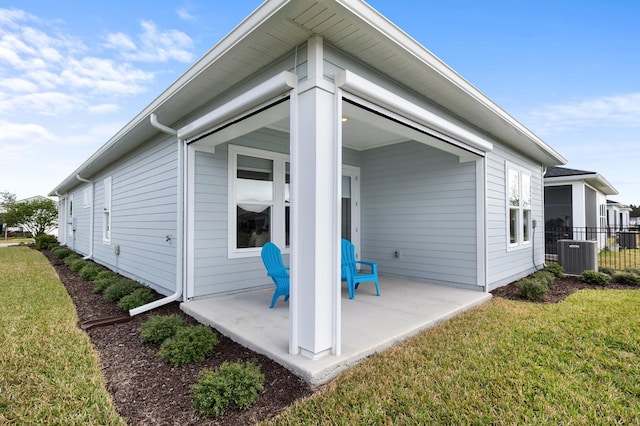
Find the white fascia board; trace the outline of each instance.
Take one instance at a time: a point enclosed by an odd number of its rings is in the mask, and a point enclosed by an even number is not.
[[[544,182],[546,186],[551,186],[563,184],[569,184],[575,182],[582,182],[587,183],[606,195],[617,195],[620,193],[601,175],[596,173],[592,174],[575,175],[544,178]]]
[[[337,86],[345,91],[356,95],[426,126],[450,136],[482,152],[493,151],[493,144],[489,141],[426,109],[417,105],[374,83],[347,70],[342,70],[336,77]]]
[[[362,20],[394,43],[408,54],[412,56],[440,75],[483,107],[505,122],[515,130],[529,140],[559,164],[567,164],[567,160],[561,155],[495,103],[450,67],[443,61],[373,8],[363,1],[343,0],[333,0],[338,4]]]
[[[177,133],[179,139],[186,140],[197,138],[217,124],[221,123],[248,110],[253,107],[288,92],[297,85],[297,76],[290,72],[284,71],[279,74],[254,87],[246,92],[212,111],[202,117],[195,120],[179,129]]]

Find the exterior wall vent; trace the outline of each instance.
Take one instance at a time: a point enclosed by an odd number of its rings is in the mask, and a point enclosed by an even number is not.
[[[563,267],[565,274],[574,275],[578,275],[587,270],[598,271],[598,252],[597,241],[575,240],[558,240],[558,258],[559,264]]]

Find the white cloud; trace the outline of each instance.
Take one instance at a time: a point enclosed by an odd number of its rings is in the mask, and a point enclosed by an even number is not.
[[[0,128],[2,128],[2,132],[0,132],[0,150],[4,162],[23,161],[35,153],[34,150],[40,150],[42,144],[54,142],[57,138],[45,128],[37,124],[23,124],[0,120]]]
[[[177,15],[182,19],[185,20],[193,20],[196,18],[185,8],[180,8],[176,10]]]
[[[94,114],[107,114],[115,112],[119,110],[120,106],[116,104],[110,103],[106,103],[104,104],[94,105],[87,107],[87,111]]]
[[[547,130],[562,130],[599,126],[625,126],[636,127],[640,126],[640,93],[631,93],[620,95],[603,97],[555,105],[549,105],[539,110],[531,112],[530,116],[534,122],[538,123],[537,128],[543,128]]]
[[[141,62],[166,62],[171,60],[190,63],[193,59],[193,41],[188,35],[180,31],[172,30],[160,31],[154,23],[149,21],[142,21],[141,25],[143,32],[138,35],[139,41],[137,45],[127,36],[120,33],[112,34],[107,37],[108,43],[104,46],[112,48],[118,49],[121,56],[128,61]]]
[[[137,48],[135,44],[131,38],[127,35],[122,33],[115,33],[107,35],[107,42],[106,47],[117,49],[130,50],[135,51]]]
[[[25,92],[32,93],[38,91],[38,86],[34,83],[26,79],[20,78],[8,78],[0,80],[0,88],[7,90],[11,92]]]

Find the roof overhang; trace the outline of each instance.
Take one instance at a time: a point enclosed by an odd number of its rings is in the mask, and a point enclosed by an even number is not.
[[[571,184],[571,183],[581,181],[591,186],[605,195],[617,195],[618,191],[601,175],[597,173],[589,173],[591,174],[574,175],[554,177],[544,177],[544,184],[550,186],[554,185]]]
[[[313,36],[321,36],[324,41],[395,81],[409,91],[443,109],[456,118],[476,128],[487,138],[504,143],[543,165],[567,164],[564,158],[430,52],[362,0],[268,0],[261,5],[137,115],[93,155],[52,191],[50,195],[63,194],[78,184],[77,175],[89,179],[118,158],[135,149],[159,133],[150,123],[150,115],[155,113],[161,123],[178,129],[187,125],[185,116],[205,115],[219,104],[228,102],[235,88],[248,81],[255,80],[260,73],[277,63]]]

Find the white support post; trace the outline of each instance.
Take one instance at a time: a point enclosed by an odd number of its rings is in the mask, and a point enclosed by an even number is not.
[[[297,129],[292,132],[291,160],[292,164],[292,234],[291,277],[292,341],[295,345],[290,345],[290,353],[300,353],[312,359],[318,359],[331,353],[335,353],[336,331],[340,326],[336,321],[336,289],[339,285],[339,217],[336,213],[339,207],[341,176],[340,152],[341,142],[335,129],[340,124],[334,96],[334,86],[323,79],[322,72],[323,55],[321,37],[314,37],[309,40],[308,56],[309,74],[306,84],[299,88],[296,102],[292,102],[292,116],[297,117]]]

